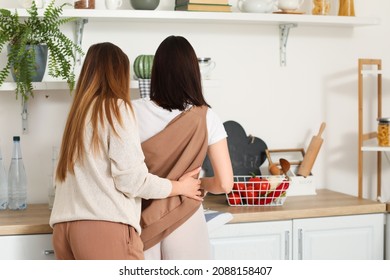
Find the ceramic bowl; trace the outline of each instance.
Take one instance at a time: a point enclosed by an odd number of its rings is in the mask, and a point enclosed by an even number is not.
[[[130,3],[133,8],[137,10],[155,10],[158,6],[160,2],[160,0],[130,0]]]

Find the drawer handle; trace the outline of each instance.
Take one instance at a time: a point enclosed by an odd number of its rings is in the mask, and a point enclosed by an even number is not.
[[[44,255],[53,255],[54,254],[54,250],[44,250]]]

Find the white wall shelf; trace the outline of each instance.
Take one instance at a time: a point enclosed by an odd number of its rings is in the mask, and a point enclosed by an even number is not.
[[[42,82],[34,82],[33,85],[33,89],[37,91],[54,90],[52,91],[59,90],[69,90],[68,84],[66,82],[60,81],[46,81]],[[5,82],[0,87],[0,92],[14,91],[16,88],[16,84],[13,82]],[[202,85],[206,88],[211,88],[218,87],[219,85],[219,81],[217,80],[208,79],[206,80],[202,80]],[[130,83],[130,87],[133,89],[138,89],[138,81],[136,80],[131,80]]]
[[[77,9],[65,9],[62,16],[65,17],[75,17],[79,18],[76,24],[77,43],[81,44],[84,26],[87,22],[102,21],[113,22],[124,21],[170,23],[184,22],[197,24],[202,23],[208,24],[217,23],[252,24],[275,25],[279,25],[280,49],[280,66],[286,66],[286,46],[290,28],[298,26],[313,26],[348,27],[376,25],[380,24],[380,19],[372,17],[329,16],[325,16],[300,14],[284,14],[262,13],[250,13],[234,12],[230,13],[216,12],[198,12],[176,11],[121,10],[99,10]],[[17,9],[21,17],[28,15],[25,9]],[[43,13],[42,9],[39,13]]]
[[[270,24],[276,25],[290,23],[296,23],[300,25],[306,25],[311,26],[315,25],[332,26],[338,27],[343,26],[350,27],[359,26],[376,25],[380,24],[380,19],[373,17],[358,17],[336,16],[303,15],[287,14],[257,13],[248,13],[234,12],[230,13],[212,12],[196,12],[174,11],[159,11],[125,10],[94,10],[72,9],[65,9],[62,16],[65,17],[71,17],[86,18],[90,21],[122,21],[169,22],[176,22],[213,23],[232,23],[255,24]],[[19,15],[23,17],[28,15],[25,9],[17,9]]]
[[[33,89],[38,91],[39,90],[43,90],[41,91],[48,90],[69,90],[68,84],[66,82],[58,81],[48,82],[50,81],[46,82],[34,82],[33,85]],[[12,82],[4,82],[0,87],[0,91],[14,91],[16,88],[16,83]]]
[[[367,152],[379,152],[377,151],[384,152],[390,152],[390,147],[385,147],[379,146],[377,145],[377,141],[376,139],[372,139],[370,140],[364,141],[364,143],[362,147],[361,148],[362,151]]]

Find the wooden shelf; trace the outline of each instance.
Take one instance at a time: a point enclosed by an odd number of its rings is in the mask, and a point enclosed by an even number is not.
[[[377,89],[376,91],[377,101],[376,118],[382,117],[382,59],[361,59],[358,60],[358,148],[359,146],[358,155],[358,197],[363,198],[363,167],[364,163],[363,156],[363,152],[368,151],[373,152],[377,152],[376,156],[377,162],[376,166],[377,172],[377,187],[376,194],[378,199],[380,198],[382,185],[382,157],[381,152],[386,151],[390,151],[390,148],[377,146],[377,134],[374,132],[365,133],[363,114],[363,108],[364,94],[363,89],[364,77],[368,75],[372,75],[376,76]]]

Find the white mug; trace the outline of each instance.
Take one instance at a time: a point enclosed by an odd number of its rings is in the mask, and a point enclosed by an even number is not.
[[[304,0],[278,0],[278,1],[277,5],[280,10],[288,12],[288,11],[292,11],[296,10],[301,7],[302,3],[303,5]]]
[[[105,0],[106,8],[112,10],[119,8],[122,4],[122,0]]]
[[[105,10],[106,8],[106,6],[105,1],[107,0],[95,0],[95,9],[100,10]]]
[[[27,8],[31,8],[32,2],[36,2],[35,3],[38,9],[39,8],[43,8],[43,7],[45,3],[44,2],[46,1],[42,0],[19,0],[19,4],[24,8],[29,9]]]

